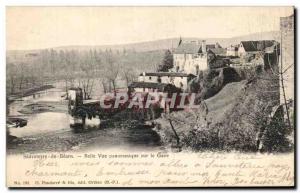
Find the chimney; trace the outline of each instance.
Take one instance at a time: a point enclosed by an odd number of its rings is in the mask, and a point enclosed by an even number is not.
[[[143,74],[143,82],[145,82],[145,77],[146,73],[145,72],[141,73]]]
[[[205,54],[206,52],[206,41],[204,40],[202,40],[201,49],[202,49],[202,53]]]

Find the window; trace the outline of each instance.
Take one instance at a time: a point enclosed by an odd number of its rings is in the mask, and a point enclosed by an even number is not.
[[[150,76],[149,79],[150,80],[153,78]]]
[[[160,84],[161,82],[161,78],[159,76],[158,79],[157,79]]]
[[[199,65],[196,65],[196,75],[200,74],[199,73]]]

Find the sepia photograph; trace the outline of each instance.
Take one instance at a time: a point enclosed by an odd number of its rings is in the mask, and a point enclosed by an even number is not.
[[[164,7],[136,6],[76,6],[6,6],[6,186],[12,187],[295,187],[295,169],[295,57],[295,10],[294,6],[234,7],[169,6]]]

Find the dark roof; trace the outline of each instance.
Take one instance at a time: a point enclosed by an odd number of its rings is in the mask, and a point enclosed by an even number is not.
[[[182,43],[175,49],[174,54],[193,54],[200,53],[200,51],[201,45],[194,43]]]
[[[263,40],[259,41],[241,41],[241,43],[243,46],[246,52],[261,51],[262,51],[267,47],[269,47],[273,45],[275,41],[273,40]]]
[[[213,48],[215,49],[210,49],[211,51],[217,55],[225,55],[226,53],[226,49],[222,48]]]
[[[158,89],[160,91],[164,91],[167,86],[170,87],[176,87],[173,85],[164,83],[160,83],[144,82],[133,82],[127,87],[130,88],[147,88]]]
[[[194,76],[196,75],[183,73],[173,72],[146,72],[145,75],[148,76],[161,76],[159,77],[164,76],[179,77],[188,77],[192,76],[196,77]],[[141,76],[144,74],[142,73],[139,75]]]
[[[80,87],[72,87],[67,90],[76,90],[74,91],[82,90]]]
[[[214,44],[207,44],[206,47],[206,49],[215,49],[216,47],[216,45]]]

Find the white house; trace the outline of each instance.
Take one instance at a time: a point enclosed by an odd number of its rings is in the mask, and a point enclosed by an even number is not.
[[[139,83],[140,82],[159,83],[167,84],[171,84],[183,90],[187,89],[188,83],[188,82],[196,76],[192,74],[181,73],[175,72],[156,72],[150,73],[142,72],[138,78]]]
[[[173,55],[173,64],[174,68],[171,70],[175,72],[180,72],[184,73],[197,75],[198,74],[200,70],[205,70],[209,68],[209,61],[211,57],[215,57],[215,55],[212,50],[217,48],[213,48],[207,47],[205,39],[201,41],[196,41],[184,42],[180,41],[178,47],[174,50]]]
[[[238,56],[238,51],[239,45],[229,45],[231,46],[227,47],[226,52],[226,56],[234,56],[234,57]]]

